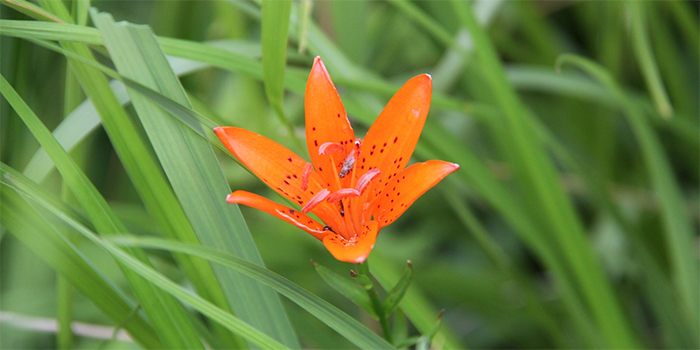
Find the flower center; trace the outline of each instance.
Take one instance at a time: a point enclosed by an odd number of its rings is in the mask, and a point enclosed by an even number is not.
[[[327,142],[319,146],[319,155],[329,155],[331,162],[335,167],[334,175],[338,190],[331,193],[327,187],[315,195],[303,208],[302,212],[307,213],[321,203],[325,201],[337,209],[331,212],[335,222],[332,226],[326,226],[333,232],[338,234],[347,240],[357,239],[366,217],[364,211],[368,208],[366,191],[373,180],[381,173],[379,169],[372,169],[358,178],[354,169],[355,161],[361,152],[361,141],[356,139],[352,145],[356,146],[346,154],[345,147],[339,143]],[[302,175],[302,190],[307,186],[312,167],[307,162]],[[341,163],[336,160],[340,153],[344,155]],[[349,179],[341,180],[350,175]]]

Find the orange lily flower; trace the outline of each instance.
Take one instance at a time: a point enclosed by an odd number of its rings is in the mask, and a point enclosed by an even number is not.
[[[228,150],[270,187],[301,206],[302,210],[292,209],[247,191],[235,191],[227,197],[227,202],[246,205],[266,212],[298,227],[320,240],[337,260],[359,264],[365,260],[374,246],[378,232],[398,218],[416,199],[448,175],[460,168],[457,164],[436,160],[406,166],[413,152],[423,127],[430,106],[432,85],[431,76],[424,74],[412,78],[396,93],[371,127],[364,140],[356,139],[339,96],[320,57],[316,57],[307,84],[305,97],[306,133],[311,162],[306,161],[278,143],[255,133],[235,127],[218,127],[213,129]],[[314,213],[324,224],[308,216],[309,212]]]

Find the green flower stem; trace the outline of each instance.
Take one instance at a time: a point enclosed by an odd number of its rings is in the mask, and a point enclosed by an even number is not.
[[[373,283],[368,283],[370,284],[364,285],[367,292],[370,298],[372,306],[379,318],[380,323],[384,337],[389,343],[393,344],[392,335],[391,329],[389,324],[388,315],[384,311],[383,304],[378,295]],[[367,277],[371,280],[371,275],[370,273],[368,261],[366,261],[363,263],[357,264],[359,273]]]

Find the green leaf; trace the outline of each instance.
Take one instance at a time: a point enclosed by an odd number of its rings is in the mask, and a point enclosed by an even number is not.
[[[409,259],[407,263],[407,267],[400,279],[397,283],[387,295],[384,301],[384,312],[386,315],[390,315],[402,299],[407,291],[413,276],[413,268],[412,264]]]
[[[210,145],[192,130],[182,125],[155,104],[137,92],[129,92],[138,115],[180,202],[202,245],[219,248],[258,264],[263,263],[250,234],[237,207],[226,204],[225,197],[231,191],[218,164]],[[102,35],[111,57],[120,73],[159,92],[191,110],[190,104],[177,78],[173,73],[152,33],[148,27],[114,23],[109,14],[98,14],[92,10],[92,18]],[[235,272],[216,267],[215,271],[230,305],[239,317],[287,346],[294,348],[299,347],[298,341],[279,299],[273,291],[257,282]]]
[[[63,148],[70,152],[76,146],[101,125],[101,119],[92,101],[88,99],[72,110],[70,114],[53,130],[52,134],[59,142]],[[42,182],[54,168],[54,164],[48,156],[43,148],[39,148],[33,156],[23,171],[24,175],[36,182]],[[188,60],[176,58],[170,58],[169,61],[173,70],[178,76],[185,75],[204,68],[208,67],[208,65]],[[130,98],[123,83],[115,80],[109,83],[110,88],[121,105],[125,105],[130,102]]]
[[[312,263],[316,271],[328,285],[356,304],[364,309],[369,314],[377,320],[378,317],[372,306],[369,297],[365,289],[361,286],[348,278],[339,275],[327,268],[317,263],[312,260]]]
[[[266,94],[269,101],[283,122],[290,124],[284,115],[282,106],[284,90],[284,80],[286,60],[287,40],[292,1],[290,0],[262,0],[262,7],[261,33],[262,53],[262,68],[264,85]]]

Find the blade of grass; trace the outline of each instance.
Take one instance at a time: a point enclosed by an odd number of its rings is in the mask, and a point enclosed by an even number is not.
[[[193,131],[181,124],[141,94],[129,91],[135,108],[178,198],[202,244],[223,249],[257,264],[263,265],[261,257],[237,207],[226,204],[224,200],[226,194],[231,192],[210,145]],[[191,106],[184,91],[173,73],[153,35],[148,27],[126,24],[116,25],[109,14],[99,14],[95,10],[90,15],[103,36],[105,43],[116,66],[121,73],[162,93],[191,110]],[[279,299],[273,291],[248,278],[227,270],[214,268],[230,303],[238,317],[289,347],[295,348],[299,347],[298,341]]]
[[[673,171],[657,137],[636,105],[631,102],[614,80],[604,69],[593,62],[581,57],[567,54],[559,57],[557,61],[558,68],[563,64],[571,64],[581,69],[593,77],[624,103],[624,114],[636,137],[641,149],[646,168],[656,196],[661,206],[664,229],[672,271],[672,278],[678,294],[684,305],[684,316],[694,330],[700,325],[699,305],[698,296],[700,292],[698,284],[698,261],[695,236],[689,216],[684,204],[683,196],[677,183],[674,178]]]
[[[263,0],[262,5],[261,37],[262,53],[262,69],[264,85],[267,98],[271,105],[291,136],[296,139],[293,129],[290,122],[286,116],[283,109],[284,79],[286,62],[287,40],[292,0]]]
[[[367,328],[326,301],[312,294],[285,278],[273,272],[232,255],[206,247],[199,247],[161,239],[121,237],[113,240],[116,244],[128,246],[138,246],[146,248],[162,249],[181,252],[198,256],[236,270],[258,280],[272,288],[309,312],[330,327],[361,348],[370,349],[387,349],[393,347]]]
[[[151,325],[139,314],[129,317],[130,311],[134,306],[112,283],[89,263],[82,254],[53,227],[33,208],[13,190],[8,188],[8,184],[19,185],[14,182],[23,177],[20,173],[8,167],[4,163],[0,163],[2,173],[0,190],[2,214],[0,221],[12,234],[50,266],[71,282],[73,286],[92,302],[96,307],[115,323],[124,323],[124,328],[130,333],[134,340],[147,349],[162,349],[163,347]]]
[[[283,277],[260,266],[230,254],[210,248],[161,239],[145,238],[132,239],[128,236],[123,236],[111,241],[101,239],[79,222],[51,202],[42,191],[23,186],[9,188],[7,192],[20,198],[18,192],[45,208],[73,228],[95,243],[106,249],[111,253],[117,251],[119,260],[132,267],[139,273],[146,273],[153,277],[154,272],[149,269],[145,269],[133,259],[128,262],[124,262],[123,251],[115,247],[111,242],[125,246],[141,246],[146,248],[163,249],[197,256],[238,271],[269,286],[299,305],[361,348],[372,349],[387,349],[392,347],[378,336],[361,324],[329,303],[312,294]],[[209,304],[188,292],[183,292],[190,296],[184,297],[182,293],[177,292],[177,297],[191,305],[218,322],[225,322],[233,316],[217,311],[211,313],[211,307],[200,307]],[[172,291],[171,287],[163,287],[163,283],[150,280],[158,286]],[[8,188],[4,180],[2,189]]]
[[[194,232],[154,156],[150,147],[138,131],[132,119],[128,116],[111,91],[105,77],[98,71],[86,64],[81,60],[69,59],[72,68],[77,77],[102,119],[102,124],[109,136],[112,144],[144,204],[163,234],[176,239],[195,244],[199,242]],[[210,265],[205,261],[176,255],[175,258],[195,287],[205,297],[226,310],[230,307]],[[175,330],[179,327],[184,327],[182,332],[173,339],[175,345],[179,341],[186,341],[175,346],[201,346],[201,341],[196,338],[194,330],[186,316],[177,308],[173,310],[175,317],[171,319],[165,318],[166,313],[157,311],[166,323],[161,326],[165,329]],[[65,51],[89,61],[95,61],[87,45],[60,41]],[[43,4],[58,16],[67,21],[72,20],[62,2],[46,1]],[[243,342],[224,331],[227,345],[235,348]],[[161,327],[154,320],[154,326]],[[158,294],[165,296],[163,292],[157,291]]]
[[[651,94],[654,104],[659,114],[666,119],[673,117],[674,112],[666,91],[653,54],[647,33],[646,4],[634,1],[628,1],[627,3],[631,21],[630,33],[634,50],[648,89]]]
[[[127,231],[95,188],[66,152],[53,137],[49,131],[41,122],[9,84],[0,74],[0,91],[35,137],[55,162],[65,181],[88,214],[100,233],[107,235]],[[138,297],[144,310],[151,320],[156,331],[166,347],[170,348],[189,347],[198,348],[203,347],[184,315],[185,310],[175,299],[157,290],[149,283],[126,269],[122,269],[132,288]],[[139,250],[131,250],[132,254],[136,254],[143,261],[147,261],[145,254]]]
[[[576,214],[570,199],[566,195],[557,178],[556,171],[551,161],[547,158],[541,143],[533,137],[531,128],[525,118],[526,112],[513,88],[506,79],[505,72],[490,40],[474,16],[470,4],[462,2],[454,1],[455,9],[465,27],[469,29],[475,44],[476,54],[482,67],[486,82],[503,111],[505,126],[503,132],[512,143],[513,148],[508,153],[517,170],[523,190],[542,206],[543,219],[571,266],[581,292],[601,329],[608,346],[626,348],[639,347],[638,342],[622,312],[618,303],[586,236],[580,220]]]
[[[70,114],[52,131],[53,135],[59,142],[63,148],[70,152],[76,146],[101,125],[101,119],[93,103],[89,99],[82,102],[79,106],[72,108]],[[43,149],[39,149],[30,160],[23,173],[33,181],[41,183],[49,174],[54,168],[54,164]],[[179,76],[185,75],[207,67],[208,65],[192,61],[176,58],[170,58],[169,61],[174,72]],[[125,105],[130,103],[130,98],[127,93],[124,84],[118,81],[111,81],[109,85],[115,96],[121,105]]]

